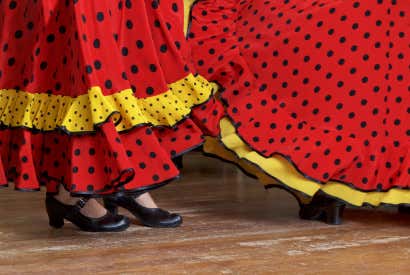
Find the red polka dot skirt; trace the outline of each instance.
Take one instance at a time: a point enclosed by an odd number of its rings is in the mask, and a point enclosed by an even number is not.
[[[406,1],[367,0],[349,1],[303,1],[299,0],[279,1],[226,1],[215,0],[211,1],[199,1],[193,6],[189,38],[195,65],[201,74],[222,86],[221,98],[226,108],[226,115],[219,123],[221,132],[217,142],[211,139],[205,147],[207,151],[236,162],[258,177],[267,186],[278,184],[312,196],[319,190],[355,205],[369,205],[410,203],[410,156],[409,152],[410,130],[410,84],[409,80],[410,56],[409,46],[410,6]]]
[[[197,106],[206,103],[211,104],[215,86],[191,70],[187,60],[188,53],[183,32],[183,2],[178,0],[168,1],[93,1],[87,0],[65,1],[56,0],[22,1],[5,0],[0,2],[0,185],[5,186],[12,182],[18,190],[37,190],[45,183],[48,192],[57,192],[59,183],[74,194],[95,196],[120,192],[139,192],[160,186],[178,176],[178,171],[171,159],[204,143],[202,136],[207,124],[197,125],[198,120],[192,119],[191,112],[195,107],[200,114],[211,113],[210,108]]]

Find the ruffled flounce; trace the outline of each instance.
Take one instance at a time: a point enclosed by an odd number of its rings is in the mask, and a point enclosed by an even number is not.
[[[320,190],[327,194],[344,201],[355,206],[361,206],[365,205],[378,206],[382,204],[389,204],[393,205],[404,204],[410,204],[410,189],[392,185],[389,189],[382,190],[372,189],[365,190],[357,188],[354,184],[341,181],[339,177],[353,172],[348,169],[353,169],[361,160],[370,159],[371,154],[362,155],[352,160],[344,159],[345,163],[342,168],[329,177],[326,181],[315,179],[312,173],[304,174],[305,169],[303,159],[294,154],[288,155],[284,149],[269,157],[265,156],[259,151],[247,144],[238,133],[231,121],[227,118],[223,118],[220,122],[221,133],[219,137],[207,137],[204,147],[204,151],[209,154],[214,155],[234,163],[238,165],[248,173],[257,177],[267,188],[272,187],[279,186],[292,191],[300,192],[311,197]],[[398,175],[395,183],[404,185],[409,182],[408,175],[399,171],[405,171],[406,164],[404,161],[390,173]],[[368,164],[370,169],[378,169],[385,162],[381,161],[372,166]],[[383,181],[389,175],[380,175],[379,180]],[[296,194],[303,202],[308,200],[297,194]]]
[[[215,89],[215,84],[210,83],[200,76],[191,74],[182,79],[169,85],[169,91],[153,96],[145,98],[137,98],[131,89],[124,90],[110,95],[104,95],[99,87],[93,87],[86,94],[76,97],[63,96],[44,93],[33,93],[9,89],[0,90],[0,123],[8,128],[21,127],[44,131],[52,131],[58,129],[71,134],[95,131],[97,126],[111,119],[116,125],[117,131],[124,131],[140,125],[163,126],[173,126],[190,114],[192,108],[209,100]]]

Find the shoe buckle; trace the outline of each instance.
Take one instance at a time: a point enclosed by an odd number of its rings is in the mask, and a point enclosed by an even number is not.
[[[76,203],[75,205],[80,209],[81,209],[85,206],[89,199],[90,198],[80,198]]]

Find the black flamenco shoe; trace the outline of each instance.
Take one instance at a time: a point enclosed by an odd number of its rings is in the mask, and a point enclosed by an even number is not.
[[[331,225],[340,225],[342,222],[342,217],[346,204],[338,200],[328,196],[321,192],[315,194],[315,195],[310,203],[306,204],[301,204],[300,208],[299,217],[306,220],[315,220],[324,222]]]
[[[62,228],[64,225],[64,219],[68,220],[81,229],[81,230],[91,232],[116,232],[123,231],[129,227],[130,221],[127,217],[119,215],[114,215],[107,210],[107,214],[99,218],[91,218],[83,215],[80,211],[85,205],[88,199],[82,198],[74,205],[65,205],[52,196],[47,196],[45,201],[46,205],[46,209],[49,217],[49,225],[55,228]]]
[[[183,220],[181,216],[177,214],[171,213],[162,209],[158,208],[147,208],[141,205],[135,201],[135,197],[131,196],[119,195],[114,196],[106,197],[104,199],[104,205],[108,211],[114,214],[118,213],[118,207],[122,207],[126,209],[130,212],[144,225],[149,227],[164,228],[177,227],[181,225]]]

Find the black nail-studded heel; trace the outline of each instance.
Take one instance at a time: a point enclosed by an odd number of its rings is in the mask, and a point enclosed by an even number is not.
[[[326,195],[322,193],[317,193],[313,198],[311,202],[307,204],[302,204],[300,210],[299,215],[301,219],[322,221],[328,224],[335,225],[340,225],[342,222],[342,218],[345,207],[345,204],[342,202]]]
[[[50,195],[46,197],[46,208],[49,218],[49,225],[55,228],[62,228],[64,225],[64,219],[65,219],[71,222],[82,230],[92,232],[115,232],[122,231],[128,228],[130,224],[129,218],[119,215],[115,215],[108,211],[107,214],[99,218],[91,218],[84,215],[80,212],[87,202],[89,200],[84,198],[78,200],[78,202],[74,205],[65,205]]]
[[[147,208],[141,205],[135,201],[135,197],[131,196],[119,195],[107,197],[104,198],[104,205],[107,210],[114,214],[118,213],[118,207],[122,207],[126,209],[131,213],[144,225],[149,227],[166,228],[173,227],[177,227],[182,224],[182,217],[177,214],[169,212],[159,208]]]

